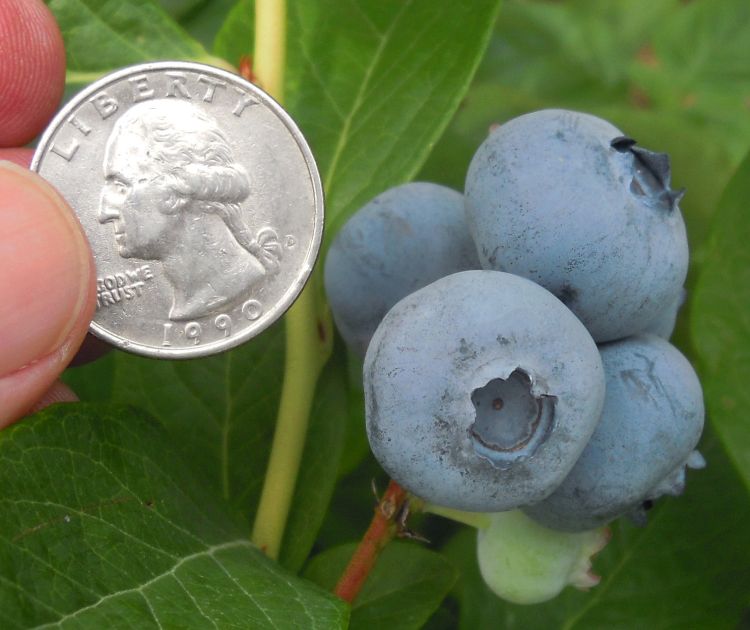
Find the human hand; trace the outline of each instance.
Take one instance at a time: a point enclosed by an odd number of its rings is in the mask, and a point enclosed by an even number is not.
[[[86,238],[72,210],[57,192],[39,177],[27,169],[33,150],[20,147],[40,133],[58,105],[64,88],[65,60],[62,38],[53,17],[41,0],[1,0],[0,5],[0,203],[0,429],[29,412],[54,402],[75,399],[74,393],[56,379],[73,358],[87,332],[95,304],[94,265]]]

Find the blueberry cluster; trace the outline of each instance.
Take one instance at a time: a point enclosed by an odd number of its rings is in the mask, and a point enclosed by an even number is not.
[[[464,195],[436,184],[414,183],[394,188],[376,197],[349,220],[331,246],[325,268],[326,288],[336,324],[351,350],[364,356],[364,381],[368,438],[377,460],[398,483],[429,504],[450,510],[495,513],[480,532],[480,549],[509,550],[492,537],[552,530],[551,537],[575,532],[575,548],[599,549],[598,538],[579,537],[627,513],[640,523],[656,497],[683,491],[686,467],[699,468],[705,464],[696,449],[705,414],[700,384],[689,362],[668,342],[683,298],[688,259],[686,230],[678,205],[683,193],[671,189],[669,156],[644,150],[610,123],[585,113],[546,109],[519,117],[494,129],[475,154],[468,171]],[[494,564],[480,550],[484,578],[491,584]],[[515,597],[515,601],[539,601],[539,594]],[[521,509],[513,518],[495,514]]]

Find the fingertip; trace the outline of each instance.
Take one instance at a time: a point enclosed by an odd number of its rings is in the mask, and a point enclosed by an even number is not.
[[[33,149],[22,147],[17,148],[0,148],[0,161],[9,161],[24,168],[29,168],[33,157],[34,151]]]
[[[69,356],[76,351],[64,346],[57,351],[42,358],[9,375],[0,377],[0,429],[4,428],[10,424],[28,414],[39,410],[52,402],[47,397],[57,378],[66,367]],[[57,390],[58,394],[63,393]]]
[[[61,34],[53,15],[41,0],[1,0],[0,5],[0,41],[2,45],[2,61],[0,65],[0,120],[4,121],[0,128],[0,146],[18,146],[26,143],[39,133],[50,118],[58,105],[63,93],[65,78],[65,52]]]
[[[72,211],[54,189],[37,175],[7,162],[0,162],[0,347],[3,351],[0,355],[0,427],[14,420],[29,409],[50,386],[73,357],[86,334],[95,306],[94,267],[87,241]]]
[[[64,402],[75,402],[79,400],[75,393],[66,384],[57,379],[34,405],[29,409],[29,413],[35,413],[53,404]]]

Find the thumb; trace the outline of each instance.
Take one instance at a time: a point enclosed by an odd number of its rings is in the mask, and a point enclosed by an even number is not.
[[[0,162],[0,428],[16,420],[31,409],[50,387],[72,358],[86,334],[94,309],[94,265],[86,238],[71,209],[54,189],[37,175],[8,162]]]

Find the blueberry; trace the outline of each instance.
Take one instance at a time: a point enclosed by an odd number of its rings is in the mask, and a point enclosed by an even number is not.
[[[465,186],[467,218],[483,267],[519,274],[545,286],[578,315],[598,342],[613,340],[643,331],[678,299],[687,272],[688,250],[684,223],[677,204],[683,192],[671,190],[669,157],[642,149],[609,122],[587,114],[561,110],[545,110],[518,117],[496,128],[480,147],[470,163]]]
[[[686,299],[687,293],[684,287],[679,294],[667,308],[656,317],[643,331],[644,333],[653,334],[668,340],[674,331],[678,314]]]
[[[480,267],[475,247],[465,222],[463,196],[452,189],[435,184],[415,182],[390,189],[376,197],[350,218],[333,241],[326,260],[324,272],[325,286],[335,322],[344,339],[353,351],[363,357],[372,335],[383,316],[401,298],[441,277],[456,272]]]
[[[373,453],[386,471],[402,486],[428,502],[460,510],[496,512],[539,501],[560,484],[577,459],[598,422],[604,396],[604,377],[598,350],[582,323],[547,290],[521,277],[486,269],[449,275],[404,298],[391,309],[376,330],[365,358],[364,373],[367,431]]]
[[[701,435],[704,419],[704,408],[700,383],[691,365],[677,349],[658,336],[644,335],[603,345],[600,350],[606,376],[606,396],[601,420],[579,460],[563,483],[544,501],[525,509],[526,513],[543,525],[565,531],[577,531],[595,528],[629,512],[640,522],[655,499],[664,494],[680,494],[684,487],[686,467],[700,468],[704,465],[702,457],[694,449]]]

